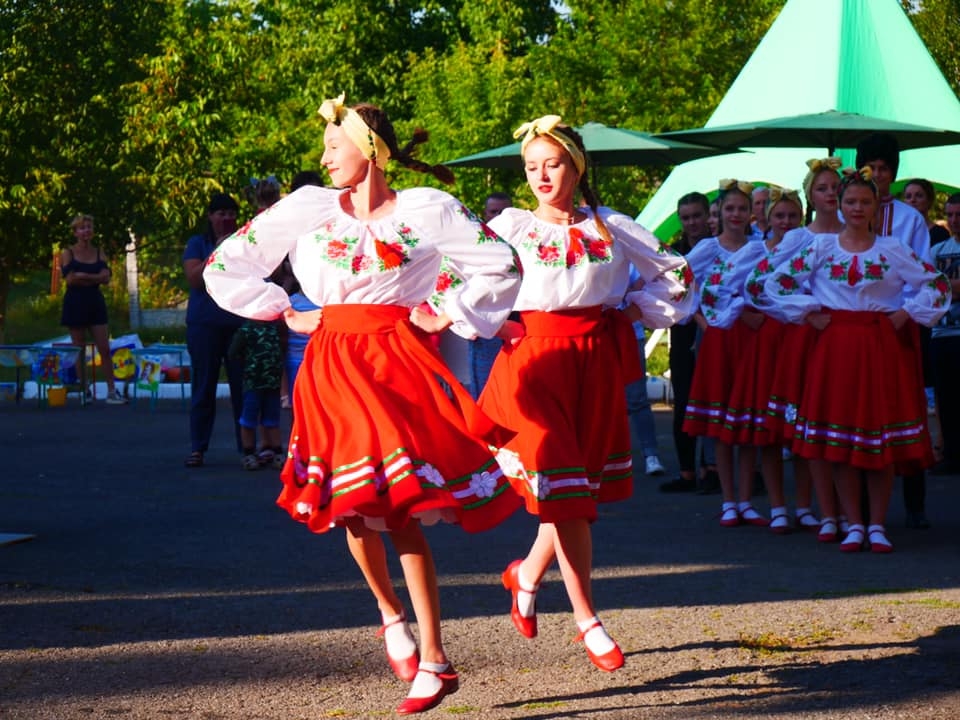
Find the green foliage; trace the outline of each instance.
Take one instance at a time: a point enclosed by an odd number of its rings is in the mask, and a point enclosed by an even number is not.
[[[901,1],[913,24],[955,94],[960,95],[960,0],[901,0]]]

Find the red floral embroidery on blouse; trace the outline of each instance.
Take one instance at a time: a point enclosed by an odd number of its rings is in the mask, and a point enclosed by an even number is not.
[[[540,245],[537,250],[539,259],[545,262],[552,262],[557,260],[559,256],[559,251],[557,247],[546,245]]]
[[[453,282],[453,278],[449,274],[445,273],[441,273],[438,277],[436,286],[435,290],[438,292],[443,292],[450,288]]]
[[[377,256],[381,261],[385,270],[393,269],[398,267],[404,263],[407,259],[400,243],[385,243],[378,239],[375,239],[375,245]]]
[[[867,278],[875,279],[879,279],[883,277],[883,269],[881,265],[877,264],[871,264],[866,268],[866,272],[865,274]]]
[[[708,277],[707,282],[708,285],[720,285],[722,278],[722,273],[713,273]]]
[[[341,240],[331,240],[327,246],[327,254],[329,258],[336,259],[344,257],[348,254],[349,246]]]
[[[758,265],[756,269],[758,273],[767,273],[770,267],[769,260],[765,257]]]
[[[791,269],[796,272],[804,271],[804,257],[795,257],[791,262]]]
[[[839,264],[835,264],[830,267],[830,277],[833,279],[839,279],[844,277],[846,270],[843,265]]]
[[[788,275],[783,275],[778,278],[778,281],[781,287],[786,290],[791,290],[795,289],[798,285],[794,278]]]
[[[577,228],[570,228],[569,233],[569,240],[570,238],[569,248],[566,255],[566,266],[569,268],[577,264],[584,255],[583,234],[581,230]]]

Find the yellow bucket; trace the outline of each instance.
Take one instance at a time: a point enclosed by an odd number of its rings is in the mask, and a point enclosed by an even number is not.
[[[66,387],[60,386],[49,387],[47,393],[48,405],[52,407],[61,407],[66,405],[67,395],[67,391]]]

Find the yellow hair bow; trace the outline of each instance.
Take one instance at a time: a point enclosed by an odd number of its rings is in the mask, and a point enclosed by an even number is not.
[[[329,123],[333,123],[341,127],[347,136],[360,150],[367,159],[375,161],[377,165],[383,171],[390,157],[390,151],[386,144],[378,134],[370,128],[358,113],[351,108],[344,106],[345,92],[337,98],[324,100],[317,112]]]
[[[736,188],[745,195],[750,196],[754,188],[754,185],[748,182],[729,179],[721,179],[719,182],[719,190],[725,192]]]
[[[769,205],[771,206],[782,200],[788,200],[793,202],[802,207],[798,192],[796,190],[777,186],[770,186],[769,191]]]
[[[513,134],[514,139],[523,138],[521,142],[521,155],[523,155],[529,143],[538,136],[545,135],[559,143],[570,155],[578,172],[578,176],[582,176],[585,170],[586,164],[585,156],[578,146],[566,135],[555,130],[561,122],[561,117],[557,115],[546,115],[521,125]]]
[[[841,158],[833,156],[821,159],[809,159],[806,163],[810,171],[814,173],[827,169],[833,170],[835,171],[839,169],[842,163]]]
[[[850,167],[842,169],[843,181],[848,183],[859,179],[868,183],[874,183],[873,176],[873,172],[871,166],[863,166],[860,170]]]

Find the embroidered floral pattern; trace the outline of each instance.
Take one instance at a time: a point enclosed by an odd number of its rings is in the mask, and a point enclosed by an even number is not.
[[[782,296],[794,293],[800,288],[800,283],[796,280],[795,275],[802,273],[809,273],[812,269],[806,260],[812,251],[812,248],[808,247],[801,251],[800,253],[790,260],[788,268],[788,274],[781,274],[776,277],[776,283],[779,285],[778,294]]]
[[[746,285],[746,292],[748,298],[755,306],[763,295],[765,278],[775,269],[771,265],[769,258],[765,256],[757,265],[751,273]]]
[[[464,281],[453,269],[448,259],[444,256],[441,260],[440,269],[434,291],[428,301],[430,305],[438,311],[443,308],[446,295],[449,291],[454,290],[463,285]]]
[[[879,280],[883,279],[885,272],[889,270],[890,266],[886,257],[881,253],[877,261],[865,260],[864,265],[863,277],[867,280]]]
[[[708,320],[715,320],[718,316],[716,309],[719,297],[715,288],[719,287],[722,283],[724,274],[729,272],[733,267],[731,263],[726,263],[719,257],[714,260],[714,262],[710,272],[704,280],[704,285],[701,292],[701,308],[704,315]]]
[[[444,487],[446,482],[443,476],[437,468],[431,464],[426,463],[421,467],[415,473],[426,482],[437,487]]]
[[[220,254],[218,250],[216,250],[209,255],[206,261],[206,266],[221,271],[225,271],[226,267],[220,258]]]
[[[478,497],[484,498],[492,496],[496,488],[496,480],[487,470],[479,473],[475,473],[471,476],[470,485],[471,491]]]

